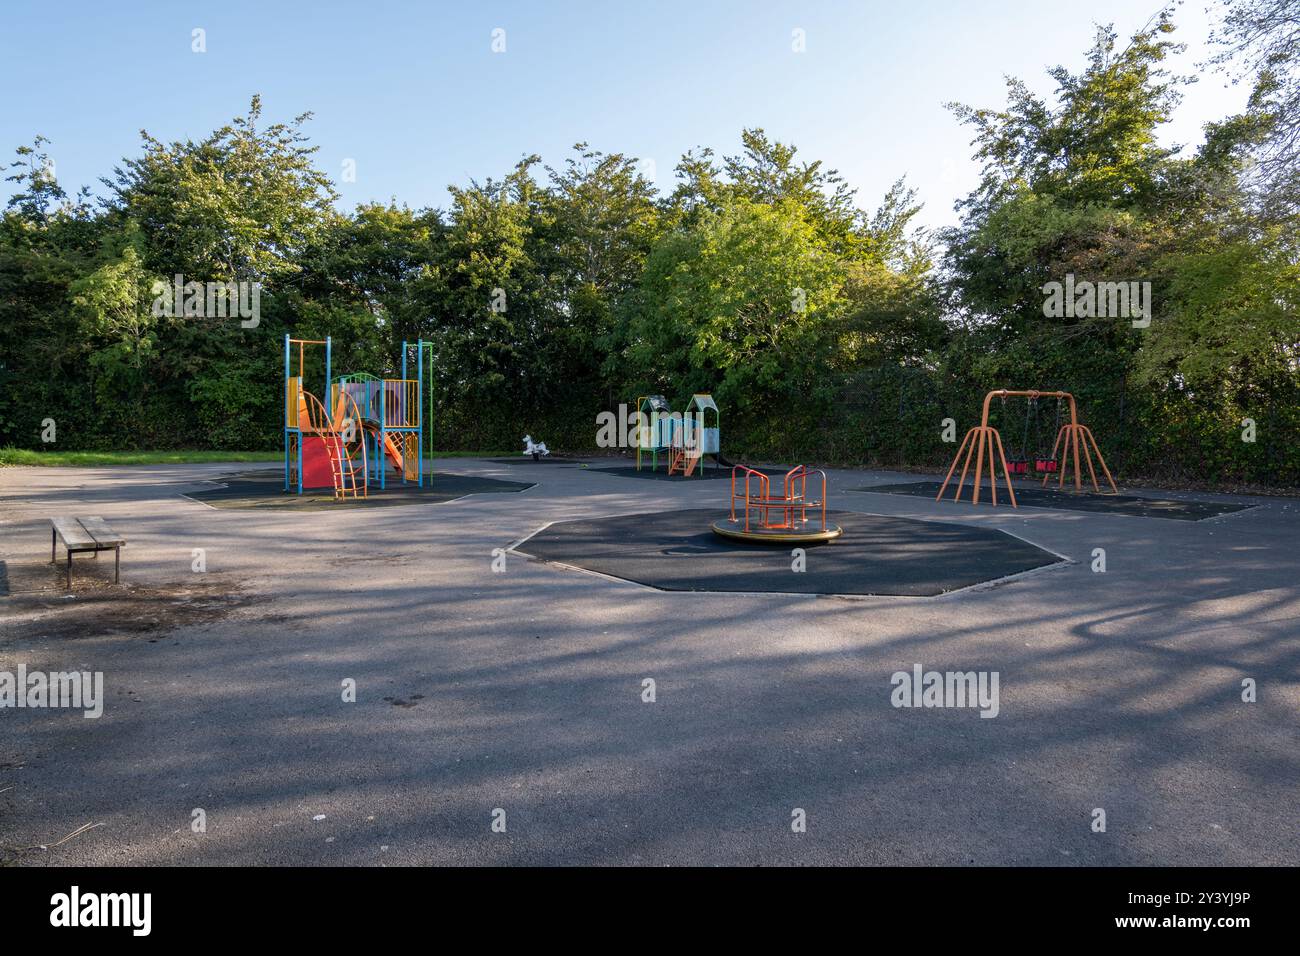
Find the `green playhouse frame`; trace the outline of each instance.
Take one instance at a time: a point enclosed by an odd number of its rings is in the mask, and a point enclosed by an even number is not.
[[[668,452],[668,468],[670,475],[680,469],[686,477],[693,473],[704,455],[712,455],[720,468],[720,411],[710,393],[694,393],[682,413],[673,413],[663,395],[642,396],[637,398],[636,470],[641,471],[645,455],[650,457],[650,470],[657,470],[659,453]],[[712,411],[713,423],[709,425],[707,415]]]

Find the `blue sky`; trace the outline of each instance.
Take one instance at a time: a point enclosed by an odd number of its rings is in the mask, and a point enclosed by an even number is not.
[[[528,152],[558,166],[576,141],[652,161],[660,189],[671,189],[674,163],[690,147],[711,146],[720,155],[737,152],[741,128],[755,125],[841,172],[871,209],[892,181],[905,173],[925,204],[924,225],[951,224],[953,202],[976,182],[969,135],[942,105],[949,100],[1000,107],[1009,73],[1050,94],[1045,68],[1058,62],[1079,69],[1097,23],[1114,22],[1123,37],[1147,21],[1160,5],[1142,0],[1003,0],[913,0],[909,2],[591,2],[269,2],[5,2],[0,32],[0,77],[8,94],[0,119],[0,148],[7,163],[13,147],[44,134],[64,188],[92,185],[123,156],[138,153],[140,128],[164,140],[200,137],[243,111],[254,92],[263,94],[266,120],[286,119],[310,109],[319,165],[338,182],[345,159],[356,161],[356,182],[339,182],[342,206],[394,197],[412,207],[447,205],[446,186],[503,174]],[[1204,123],[1241,109],[1247,91],[1196,65],[1206,58],[1207,0],[1191,0],[1177,10],[1178,38],[1191,47],[1174,68],[1201,76],[1163,137],[1195,146]],[[206,53],[191,52],[193,29],[206,30]],[[792,30],[805,30],[806,53],[792,51]],[[505,53],[492,52],[492,30],[505,30]]]

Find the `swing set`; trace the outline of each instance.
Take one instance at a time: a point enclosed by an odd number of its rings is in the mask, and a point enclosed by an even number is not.
[[[1072,462],[1075,491],[1082,492],[1081,451],[1095,492],[1117,494],[1118,490],[1091,430],[1079,422],[1075,398],[1069,392],[1001,389],[988,392],[983,403],[981,423],[966,433],[936,498],[941,501],[960,461],[963,467],[952,500],[960,500],[972,459],[975,465],[971,502],[978,505],[985,461],[987,457],[991,504],[997,506],[996,462],[1000,461],[1007,491],[1012,507],[1018,507],[1010,477],[1029,475],[1031,466],[1035,477],[1041,475],[1044,488],[1053,475],[1058,475],[1058,488],[1063,489],[1067,473]],[[1001,399],[1004,424],[1006,400],[1010,397],[1027,398],[1027,408],[1021,444],[1018,451],[1013,447],[1013,458],[1007,460],[1000,432],[989,424],[991,403],[994,397]],[[1039,400],[1053,398],[1057,400],[1056,413],[1057,434],[1050,453],[1044,453],[1039,438]],[[1111,492],[1103,492],[1099,485],[1092,455],[1093,451]],[[1069,421],[1062,424],[1062,403],[1068,403]],[[1034,432],[1033,454],[1031,458],[1029,441],[1031,424]]]

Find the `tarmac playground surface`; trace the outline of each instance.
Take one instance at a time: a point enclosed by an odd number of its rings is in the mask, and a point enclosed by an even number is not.
[[[0,709],[0,864],[633,864],[1256,865],[1300,863],[1300,501],[1123,489],[1137,504],[1022,497],[1020,509],[934,500],[922,477],[875,471],[831,471],[829,499],[846,536],[806,551],[806,569],[794,571],[791,554],[717,542],[701,528],[727,509],[724,481],[631,480],[611,462],[523,464],[440,459],[428,493],[397,492],[370,507],[280,502],[248,465],[0,469],[0,670],[103,672],[104,716],[66,709]],[[896,708],[892,674],[923,670],[997,673],[1001,697],[994,720],[971,708]],[[125,536],[121,588],[112,587],[112,559],[76,557],[70,593],[49,560],[49,517],[98,514]],[[805,811],[807,832],[791,830],[793,811]],[[1092,829],[1096,808],[1106,810],[1106,832]],[[207,832],[193,831],[194,810],[203,809]]]

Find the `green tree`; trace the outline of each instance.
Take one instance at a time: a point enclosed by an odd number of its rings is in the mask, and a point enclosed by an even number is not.
[[[796,201],[785,200],[773,205],[736,197],[719,212],[707,214],[694,229],[669,235],[655,248],[630,316],[625,361],[640,373],[640,384],[676,394],[712,389],[725,404],[742,412],[768,408],[801,395],[814,399],[824,394],[822,372],[837,363],[836,343],[826,332],[842,305],[843,269]]]
[[[115,208],[142,232],[146,267],[164,274],[187,273],[199,280],[271,280],[297,271],[297,257],[328,220],[336,194],[327,176],[315,168],[312,157],[318,147],[309,145],[303,127],[312,114],[303,114],[290,122],[261,127],[261,96],[254,96],[247,114],[200,140],[164,144],[143,131],[144,155],[125,160],[105,182]]]
[[[1210,39],[1221,48],[1214,62],[1233,73],[1234,83],[1245,79],[1253,85],[1247,115],[1257,122],[1261,133],[1252,152],[1255,164],[1248,177],[1263,206],[1280,218],[1300,215],[1300,4],[1293,0],[1222,0],[1223,21]]]

